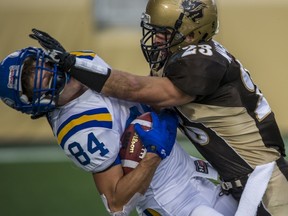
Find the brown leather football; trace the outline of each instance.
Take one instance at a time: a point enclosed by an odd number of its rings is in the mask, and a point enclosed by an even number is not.
[[[144,157],[146,153],[146,150],[141,141],[138,135],[135,131],[134,126],[135,123],[139,123],[145,131],[151,129],[152,121],[151,115],[150,112],[147,112],[138,117],[134,120],[131,123],[125,130],[121,137],[121,140],[122,146],[120,149],[120,156],[124,174],[126,174],[133,170],[139,163]]]

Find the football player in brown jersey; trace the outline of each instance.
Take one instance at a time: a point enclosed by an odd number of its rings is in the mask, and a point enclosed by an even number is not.
[[[56,62],[74,77],[91,88],[106,95],[148,104],[157,108],[172,107],[177,111],[181,121],[181,129],[201,153],[218,171],[222,179],[223,194],[230,193],[240,202],[239,206],[244,205],[247,212],[237,215],[253,215],[252,209],[257,209],[257,215],[273,215],[282,216],[287,215],[288,203],[288,164],[285,158],[285,147],[274,115],[266,99],[258,87],[253,82],[247,69],[231,54],[220,44],[212,39],[218,30],[218,18],[215,0],[149,0],[141,22],[143,33],[141,44],[144,55],[151,67],[151,77],[139,76],[118,70],[83,64],[60,48],[57,41],[47,34],[41,34],[37,30],[30,36],[38,40]]]

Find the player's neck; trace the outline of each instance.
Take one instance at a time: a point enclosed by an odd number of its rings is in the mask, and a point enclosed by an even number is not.
[[[66,85],[63,91],[59,97],[58,104],[58,106],[62,106],[77,98],[83,94],[88,88],[79,82],[74,79],[71,79]]]

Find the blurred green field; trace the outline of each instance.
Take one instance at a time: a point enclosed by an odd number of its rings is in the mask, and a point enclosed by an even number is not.
[[[85,172],[74,166],[64,155],[58,146],[54,145],[53,146],[35,147],[16,147],[12,148],[0,147],[0,203],[1,215],[6,216],[86,216],[90,215],[99,216],[108,216],[96,189],[91,174]],[[186,150],[195,156],[199,156],[194,147],[185,140],[180,140]],[[134,216],[138,214],[134,212],[130,215]],[[286,147],[288,144],[288,139],[286,139]]]

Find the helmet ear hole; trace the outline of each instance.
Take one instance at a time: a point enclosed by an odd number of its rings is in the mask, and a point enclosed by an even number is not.
[[[193,32],[192,32],[188,34],[185,39],[185,42],[188,44],[193,42],[195,37],[195,33]]]
[[[176,41],[177,40],[178,41],[186,37],[180,32],[176,32],[174,37]]]

